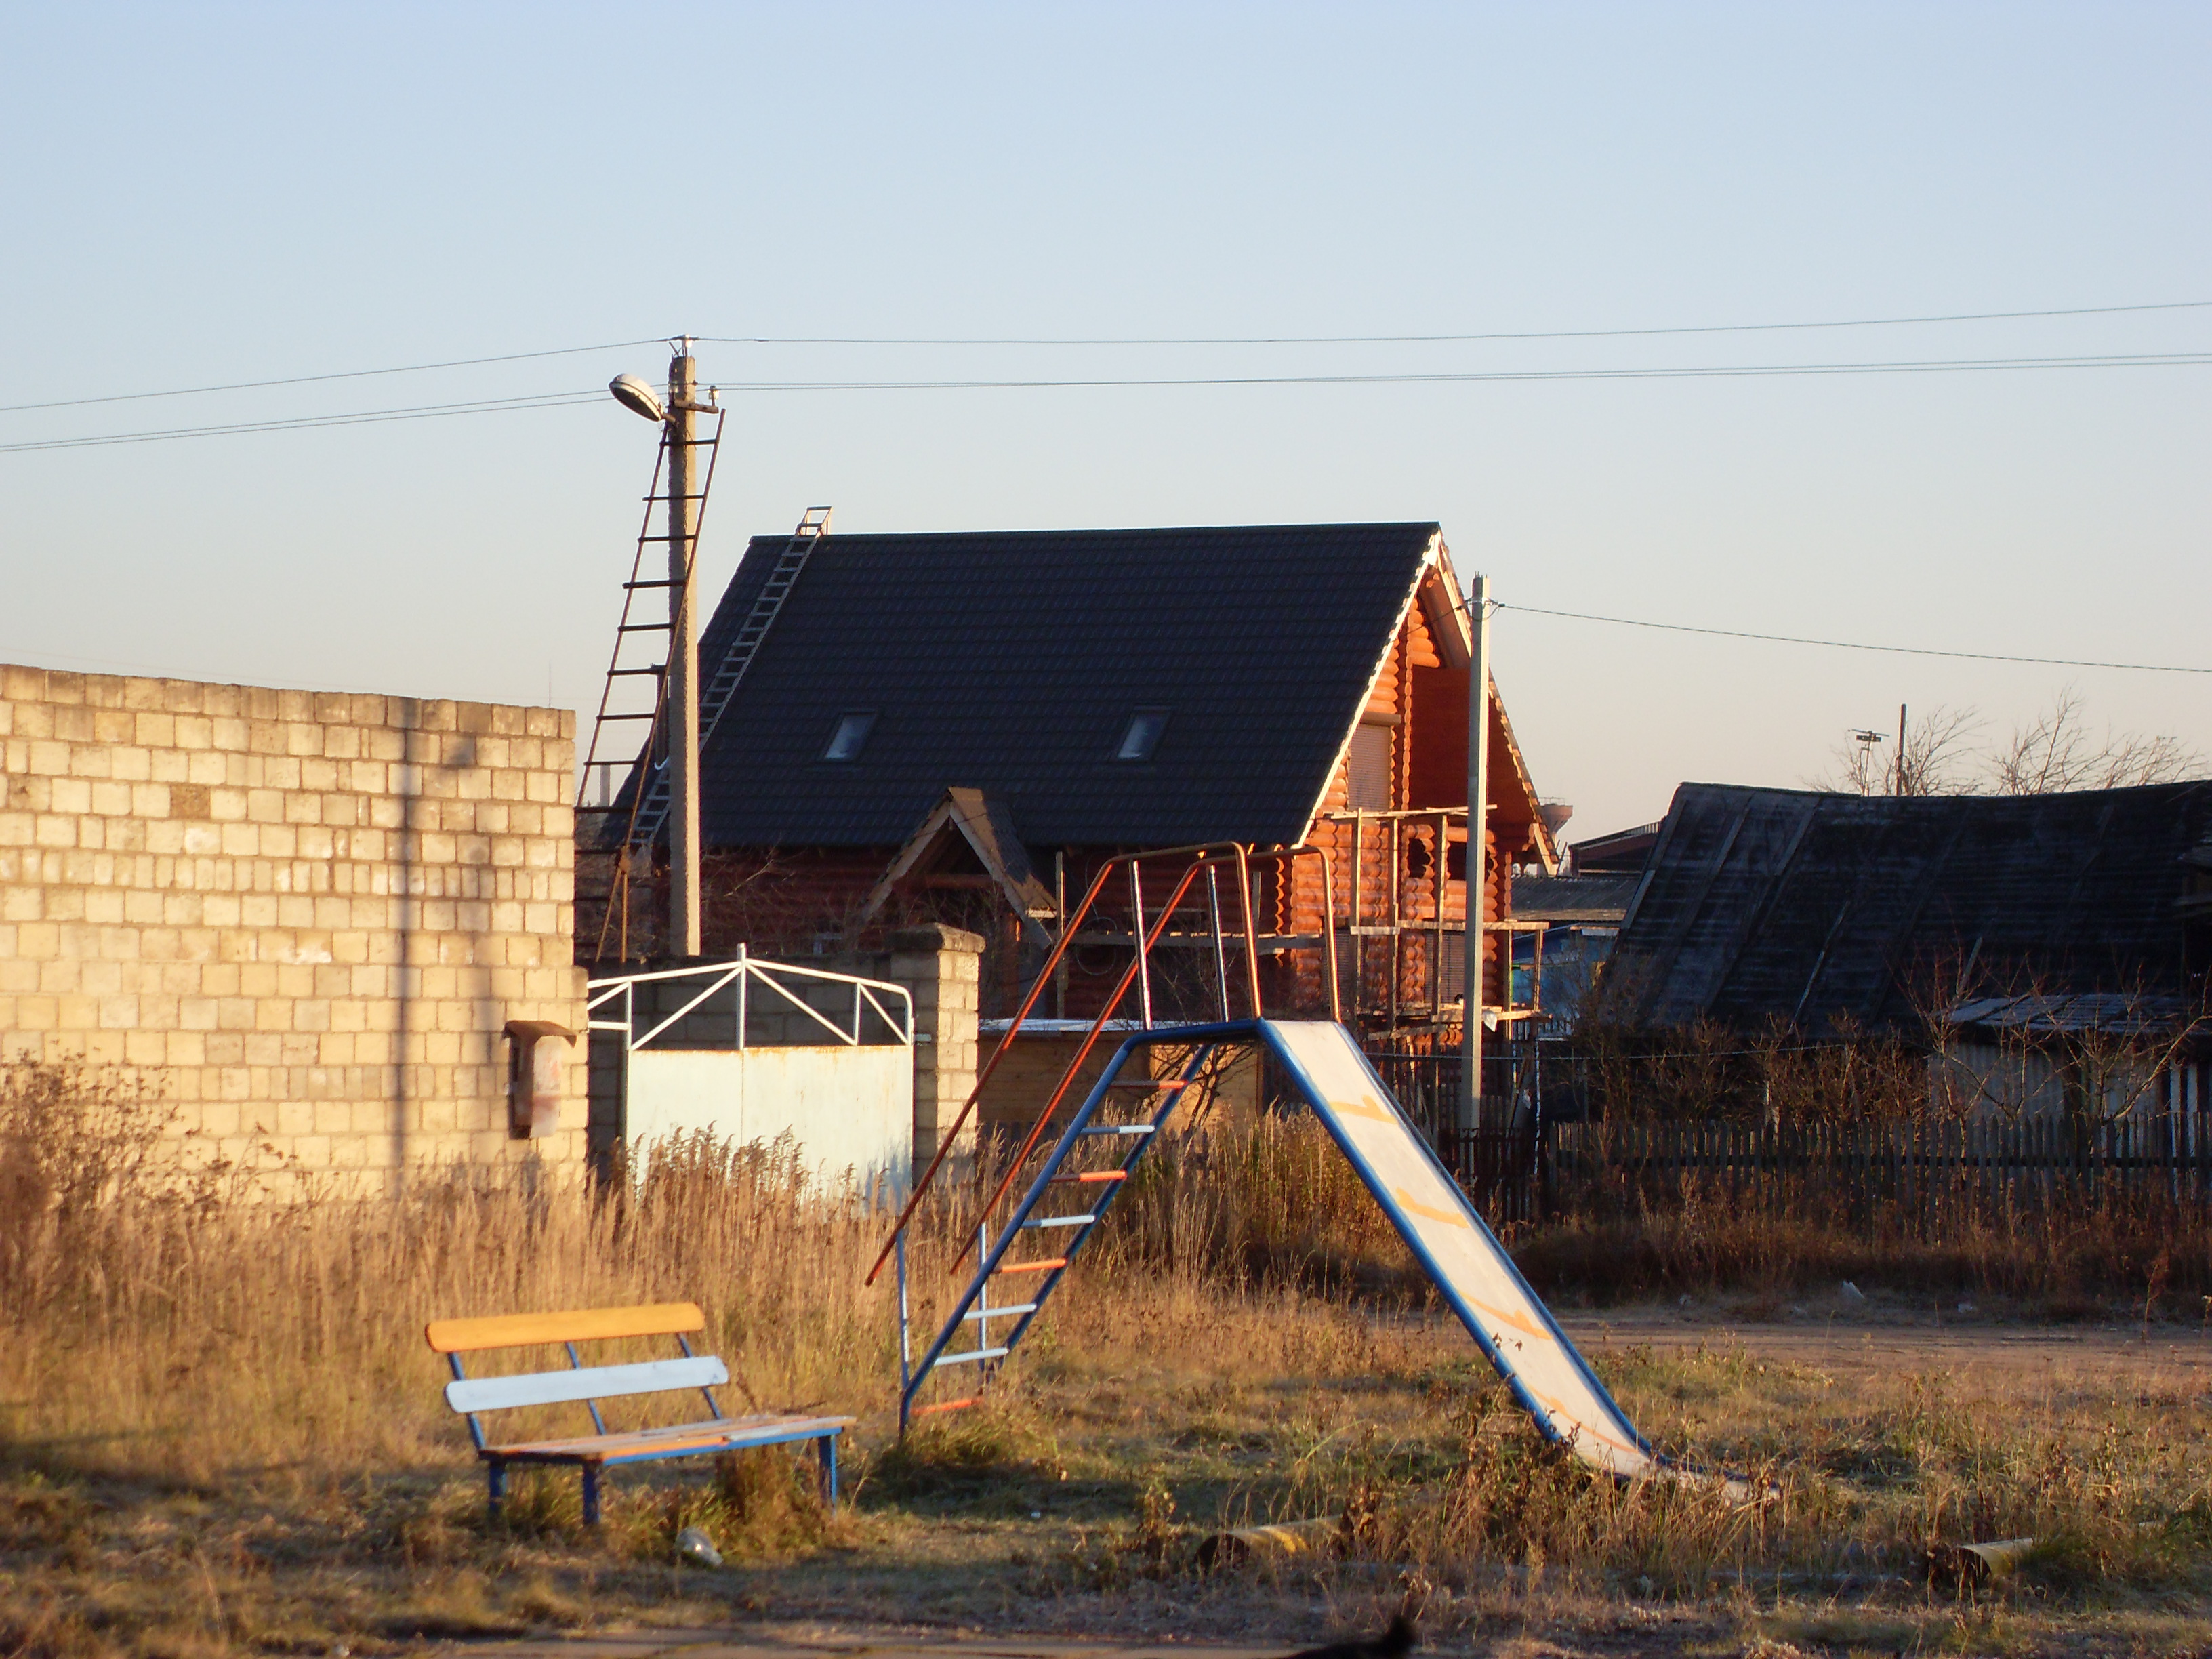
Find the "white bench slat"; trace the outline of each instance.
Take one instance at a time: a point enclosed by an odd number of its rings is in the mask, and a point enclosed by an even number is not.
[[[451,1409],[462,1413],[720,1385],[728,1382],[728,1372],[722,1360],[711,1355],[666,1360],[454,1381],[446,1385],[445,1395]]]

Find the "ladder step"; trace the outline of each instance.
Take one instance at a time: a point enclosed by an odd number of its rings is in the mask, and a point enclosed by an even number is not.
[[[668,631],[671,625],[665,623],[631,624],[625,623],[618,625],[617,633],[624,633],[641,631]]]
[[[908,1415],[915,1417],[935,1413],[952,1411],[973,1407],[978,1403],[976,1397],[966,1397],[951,1401],[926,1404],[913,1407]]]
[[[605,713],[596,717],[602,722],[621,720],[649,720],[656,718],[656,714],[653,711],[633,713]]]
[[[1153,1080],[1117,1080],[1109,1085],[1109,1088],[1137,1089],[1161,1092],[1178,1091],[1189,1086],[1192,1079],[1175,1079]]]
[[[1012,1304],[991,1307],[975,1310],[963,1316],[963,1322],[977,1322],[1000,1316],[1038,1312],[1040,1304],[1032,1303],[1024,1304]]]
[[[649,667],[624,669],[613,669],[610,671],[610,677],[629,677],[650,675],[658,676],[665,672],[665,665],[656,665]]]
[[[673,586],[675,583],[668,580],[637,580],[626,581],[622,585],[626,590],[646,589],[663,589]]]
[[[1127,1177],[1127,1170],[1107,1170],[1052,1176],[1049,1184],[1114,1182],[1125,1181]]]
[[[942,1355],[934,1363],[933,1369],[956,1364],[977,1362],[1005,1356],[1011,1352],[1008,1347],[1000,1346],[964,1352],[960,1353]]]
[[[1041,1229],[1087,1225],[1099,1219],[1096,1214],[1079,1215],[1027,1219],[1019,1224],[1025,1229]]]
[[[1008,1274],[1046,1272],[1066,1267],[1068,1264],[1068,1259],[1063,1257],[1045,1259],[1019,1263],[1002,1263],[995,1272],[1000,1274]]]
[[[1080,1133],[1085,1135],[1149,1135],[1158,1132],[1153,1125],[1140,1125],[1086,1126]]]

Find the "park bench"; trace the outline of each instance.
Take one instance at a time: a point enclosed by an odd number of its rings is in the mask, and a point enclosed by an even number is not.
[[[834,1507],[837,1497],[836,1439],[854,1419],[780,1413],[726,1417],[711,1390],[730,1380],[721,1358],[693,1353],[687,1334],[703,1329],[704,1316],[697,1304],[684,1303],[542,1314],[433,1321],[425,1328],[428,1346],[448,1358],[453,1379],[444,1389],[450,1407],[465,1417],[480,1459],[487,1465],[491,1515],[499,1516],[508,1464],[574,1465],[581,1471],[584,1519],[588,1525],[599,1520],[599,1475],[604,1469],[621,1465],[811,1440],[817,1442],[825,1498]],[[495,1410],[579,1401],[586,1405],[597,1433],[576,1437],[494,1443],[488,1442],[480,1415]],[[602,1399],[696,1389],[704,1395],[710,1418],[661,1427],[609,1433],[597,1402]],[[471,1379],[465,1374],[462,1353],[555,1343],[565,1347],[568,1368]],[[586,1367],[577,1354],[577,1342],[659,1335],[674,1336],[681,1357],[657,1361]]]

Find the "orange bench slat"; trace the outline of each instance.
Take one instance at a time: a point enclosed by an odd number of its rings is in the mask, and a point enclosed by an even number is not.
[[[428,1347],[441,1354],[514,1346],[690,1333],[704,1328],[704,1313],[696,1303],[680,1303],[615,1308],[432,1321],[424,1328]]]

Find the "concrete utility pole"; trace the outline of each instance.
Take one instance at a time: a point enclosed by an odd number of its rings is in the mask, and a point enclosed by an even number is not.
[[[702,928],[696,545],[698,502],[693,458],[696,426],[696,367],[688,337],[681,340],[670,366],[668,500],[667,515],[671,624],[665,678],[670,775],[669,813],[671,878],[667,948],[674,955],[692,958],[702,954]]]
[[[1486,945],[1487,868],[1486,831],[1488,750],[1489,622],[1486,575],[1474,574],[1469,613],[1471,647],[1468,746],[1468,836],[1466,858],[1463,1030],[1463,1073],[1458,1108],[1460,1127],[1468,1131],[1479,1127],[1483,1048],[1482,997]]]

